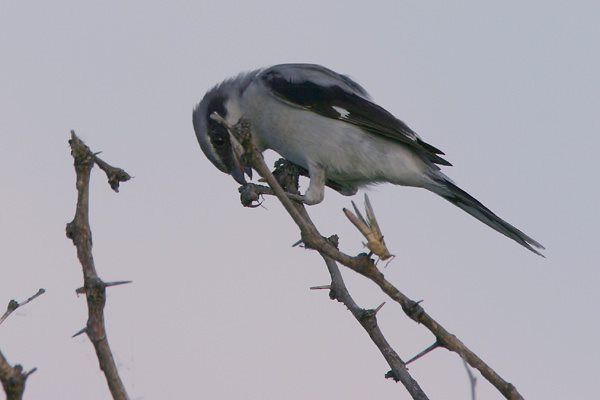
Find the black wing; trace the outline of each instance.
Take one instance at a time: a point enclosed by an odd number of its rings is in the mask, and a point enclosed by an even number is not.
[[[260,77],[276,96],[291,104],[314,112],[327,117],[343,121],[354,125],[372,134],[383,136],[389,139],[400,142],[410,147],[423,157],[436,164],[450,166],[451,164],[440,156],[445,154],[435,147],[421,140],[419,136],[403,122],[381,107],[369,100],[367,94],[362,87],[346,76],[338,74],[321,66],[305,64],[291,64],[272,67],[262,72]]]

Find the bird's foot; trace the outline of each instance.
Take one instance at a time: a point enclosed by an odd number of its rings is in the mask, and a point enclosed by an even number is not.
[[[286,192],[286,195],[292,200],[302,203],[306,205],[314,205],[320,203],[322,199],[312,197],[307,194],[303,195],[295,194]]]

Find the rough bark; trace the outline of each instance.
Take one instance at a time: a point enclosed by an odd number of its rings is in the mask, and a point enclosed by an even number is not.
[[[129,398],[116,366],[108,340],[104,317],[104,308],[106,301],[106,288],[112,286],[130,282],[129,281],[105,282],[98,276],[95,266],[92,251],[92,234],[89,222],[89,187],[91,171],[95,164],[106,173],[111,188],[118,193],[119,183],[129,180],[130,176],[122,169],[113,167],[96,156],[72,131],[69,142],[73,158],[76,175],[77,200],[75,217],[66,225],[66,234],[72,241],[76,248],[78,258],[82,267],[84,284],[82,288],[77,289],[77,293],[84,293],[86,297],[88,310],[88,319],[85,327],[73,336],[86,333],[93,345],[99,362],[100,367],[104,374],[113,399],[124,400]]]

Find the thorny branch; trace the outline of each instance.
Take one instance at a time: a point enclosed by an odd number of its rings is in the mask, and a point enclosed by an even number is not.
[[[112,284],[103,282],[97,274],[92,253],[92,235],[89,220],[89,186],[91,171],[95,164],[106,173],[110,185],[113,190],[118,192],[119,183],[129,180],[130,176],[122,169],[113,167],[99,158],[71,130],[71,138],[69,142],[76,172],[76,186],[78,194],[75,217],[66,227],[66,234],[73,242],[77,250],[77,254],[83,270],[84,286],[76,291],[80,293],[85,293],[88,307],[88,318],[86,327],[79,332],[86,333],[93,344],[98,358],[100,367],[106,378],[113,399],[124,400],[128,398],[124,385],[120,377],[108,342],[104,318],[104,308],[106,300],[106,288]],[[128,281],[119,281],[111,285],[128,283]]]
[[[242,119],[233,127],[228,127],[234,139],[238,140],[244,150],[242,160],[258,172],[266,182],[300,229],[302,240],[306,247],[316,250],[324,257],[333,259],[372,281],[387,295],[401,306],[406,315],[416,322],[425,326],[436,338],[434,345],[430,346],[432,350],[438,347],[442,347],[456,353],[473,368],[477,369],[482,375],[487,380],[508,399],[513,400],[524,399],[515,387],[499,375],[478,356],[426,312],[422,306],[405,295],[386,279],[384,275],[367,255],[350,256],[338,250],[331,242],[321,235],[308,216],[305,207],[299,203],[291,200],[265,163],[261,153],[254,147],[251,136],[251,127],[249,123]],[[247,201],[252,197],[242,190],[242,202]],[[396,378],[393,367],[391,372],[386,377]],[[257,190],[257,194],[269,194],[265,190]],[[402,382],[410,392],[410,387],[406,382]],[[380,347],[380,351],[389,351]],[[417,398],[412,392],[413,398]]]
[[[329,296],[332,300],[336,300],[344,304],[369,335],[388,363],[391,369],[385,376],[390,377],[397,381],[401,381],[414,399],[424,400],[429,399],[422,390],[417,382],[409,373],[403,361],[388,342],[378,326],[377,319],[377,312],[380,310],[384,303],[375,309],[364,310],[356,304],[345,285],[340,271],[335,261],[321,253],[330,274],[332,282]]]
[[[369,335],[388,363],[391,369],[386,376],[402,382],[413,398],[419,400],[427,400],[428,398],[418,384],[409,373],[403,361],[387,341],[378,325],[376,315],[385,303],[383,303],[375,309],[364,309],[357,305],[348,290],[336,262],[325,254],[320,252],[325,262],[331,277],[331,284],[312,287],[313,290],[324,289],[329,289],[329,295],[332,300],[336,300],[344,304]],[[288,193],[298,194],[298,168],[291,163],[283,162],[277,162],[275,172],[277,185]],[[269,189],[259,185],[247,184],[241,191],[242,203],[248,204],[247,201],[258,200],[258,194],[272,194]],[[292,204],[297,210],[301,217],[312,224],[305,208],[299,203]],[[333,236],[327,239],[331,244],[337,248],[337,236]]]
[[[22,366],[18,364],[12,367],[0,350],[0,380],[2,383],[6,396],[7,400],[21,400],[25,389],[26,380],[29,376],[36,371],[36,368],[31,369],[30,371],[24,372]],[[0,324],[13,312],[17,309],[27,304],[44,293],[45,293],[45,289],[39,289],[37,293],[20,303],[15,300],[10,300],[6,311],[0,319]]]

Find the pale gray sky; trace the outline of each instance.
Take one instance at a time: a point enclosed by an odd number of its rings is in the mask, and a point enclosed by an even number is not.
[[[87,338],[69,338],[86,322],[85,302],[73,292],[82,283],[73,245],[64,237],[64,225],[73,217],[75,197],[74,176],[67,140],[72,128],[96,151],[136,177],[117,194],[110,191],[102,175],[94,172],[91,203],[96,263],[105,280],[132,279],[135,284],[110,290],[107,310],[109,337],[128,389],[134,399],[197,398],[299,399],[316,398],[410,398],[402,387],[382,378],[389,367],[350,314],[324,292],[310,292],[309,286],[329,283],[321,257],[289,246],[298,239],[298,231],[273,198],[255,210],[240,207],[235,181],[216,170],[202,155],[192,130],[191,109],[213,84],[240,71],[281,62],[316,62],[350,75],[367,88],[375,99],[445,153],[455,166],[444,170],[466,190],[547,247],[547,260],[535,256],[434,195],[414,189],[381,186],[369,191],[391,250],[398,255],[385,272],[389,279],[413,299],[423,299],[425,308],[530,399],[592,398],[597,394],[600,324],[597,320],[600,249],[596,150],[600,145],[600,57],[598,50],[600,3],[593,1],[407,1],[367,2],[95,1],[0,1],[0,181],[3,187],[0,214],[0,303],[27,297],[43,286],[48,292],[0,326],[0,348],[11,361],[40,369],[28,380],[27,399],[106,399],[109,394]],[[468,399],[468,381],[459,357],[440,349],[409,368],[431,399]],[[382,329],[402,357],[407,358],[433,342],[427,331],[407,319],[398,306],[388,303],[379,315]],[[328,190],[324,204],[309,209],[324,234],[339,233],[343,250],[361,252],[361,239],[340,211],[351,201]],[[373,308],[386,298],[373,285],[346,273],[349,287],[361,305]],[[502,398],[481,378],[478,387],[481,400]]]

